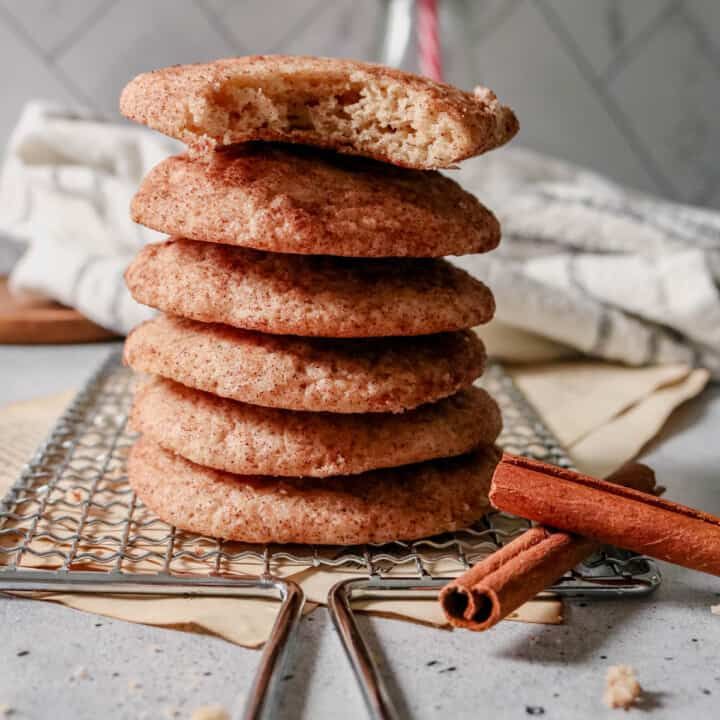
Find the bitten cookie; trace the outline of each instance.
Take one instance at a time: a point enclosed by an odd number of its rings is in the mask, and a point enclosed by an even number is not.
[[[501,429],[500,411],[493,399],[481,388],[469,388],[443,400],[400,414],[346,414],[301,412],[261,407],[222,398],[156,377],[137,391],[131,415],[131,426],[154,442],[198,464],[238,474],[307,477],[358,474],[369,470],[402,465],[462,454],[481,444],[488,445],[495,441]]]
[[[288,479],[230,474],[196,465],[143,438],[131,450],[128,463],[129,482],[143,503],[166,522],[186,531],[225,539],[257,543],[275,542],[282,543],[340,544],[381,543],[396,540],[411,540],[465,527],[482,516],[489,508],[487,497],[491,476],[500,454],[493,446],[482,447],[459,457],[371,472],[356,476],[319,479]]]
[[[482,374],[485,358],[483,343],[471,330],[408,338],[337,340],[263,334],[169,316],[161,316],[138,327],[126,338],[124,361],[138,371],[159,375],[213,394],[257,405],[289,409],[343,413],[380,412],[399,412],[446,397],[469,385]]]
[[[437,173],[405,170],[359,158],[352,158],[301,146],[253,143],[214,153],[208,163],[193,161],[186,155],[170,157],[155,167],[144,179],[130,206],[133,220],[161,232],[202,241],[242,246],[275,252],[366,257],[435,257],[485,252],[497,247],[501,229],[494,215],[454,181]]]
[[[139,75],[127,85],[121,96],[120,108],[123,115],[185,142],[200,154],[219,146],[254,140],[282,141],[327,147],[345,153],[363,155],[398,165],[423,169],[448,167],[463,159],[504,144],[518,132],[518,122],[511,109],[501,104],[492,91],[479,86],[471,93],[388,67],[354,61],[326,58],[271,55],[223,59],[207,64],[175,66]]]
[[[366,260],[313,256],[284,255],[178,239],[146,246],[130,265],[125,276],[131,294],[137,301],[175,315],[205,322],[215,322],[267,333],[330,337],[371,337],[421,335],[464,329],[490,321],[494,311],[494,300],[488,287],[465,272],[442,260]]]

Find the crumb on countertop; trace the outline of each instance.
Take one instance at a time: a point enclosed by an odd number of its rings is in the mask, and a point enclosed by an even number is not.
[[[6,718],[11,716],[15,714],[15,710],[10,704],[0,703],[0,717]]]
[[[719,615],[720,615],[720,604],[716,605],[712,605],[710,609],[712,614]]]
[[[634,704],[641,694],[641,687],[637,680],[634,669],[626,665],[619,665],[608,668],[606,679],[606,688],[603,698],[606,705],[611,708],[621,708],[627,710]]]
[[[86,668],[82,666],[77,666],[72,672],[70,676],[70,681],[76,681],[85,679],[89,679],[90,676]]]
[[[216,704],[212,705],[202,706],[194,710],[191,717],[191,720],[230,720],[230,716],[223,706]]]

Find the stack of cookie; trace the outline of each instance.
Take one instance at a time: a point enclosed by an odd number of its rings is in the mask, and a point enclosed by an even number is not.
[[[484,88],[470,94],[387,68],[346,61],[272,56],[225,60],[207,65],[179,66],[139,76],[123,91],[122,113],[188,144],[188,154],[165,160],[147,175],[131,206],[134,220],[171,236],[166,242],[145,247],[126,272],[132,296],[164,313],[130,333],[124,358],[132,368],[152,376],[136,394],[131,421],[142,437],[132,449],[128,467],[129,481],[143,502],[169,523],[193,532],[247,542],[346,544],[412,539],[466,526],[485,513],[501,418],[495,402],[473,383],[483,372],[485,349],[471,328],[492,318],[494,301],[487,287],[440,257],[492,250],[499,241],[500,229],[493,214],[451,180],[431,170],[502,144],[518,131],[515,116]]]

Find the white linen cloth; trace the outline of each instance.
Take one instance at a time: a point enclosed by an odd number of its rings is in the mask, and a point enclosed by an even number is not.
[[[707,367],[720,378],[720,213],[666,202],[626,189],[586,170],[522,149],[507,148],[464,163],[460,170],[448,172],[497,214],[503,226],[503,241],[497,252],[454,259],[490,286],[497,298],[497,321],[502,327],[533,333],[589,355],[634,365],[676,363]],[[27,106],[10,140],[0,181],[0,262],[25,250],[11,271],[11,287],[37,292],[74,307],[101,325],[122,333],[152,314],[130,298],[121,275],[139,246],[163,236],[133,223],[128,216],[128,204],[143,176],[164,157],[179,150],[179,143],[141,128],[105,122],[89,113],[35,101]]]
[[[558,357],[569,347],[591,356],[636,365],[678,363],[708,368],[717,379],[720,375],[720,212],[666,202],[622,187],[587,170],[522,149],[508,148],[468,161],[453,176],[494,211],[502,223],[503,241],[496,252],[454,259],[456,263],[489,284],[497,300],[496,319],[504,329],[518,329],[516,352],[505,336],[503,354],[511,359],[533,360],[532,354],[525,356],[526,332],[559,342]],[[545,343],[538,347],[542,360],[551,357]]]
[[[8,264],[20,257],[11,269],[10,281],[12,289],[35,292],[76,308],[98,324],[122,333],[151,316],[152,311],[134,302],[125,288],[122,275],[134,254],[147,242],[162,238],[161,234],[133,223],[129,216],[129,203],[143,176],[162,159],[181,148],[175,141],[137,127],[110,123],[83,109],[71,109],[37,101],[26,106],[8,144],[0,181],[0,260]]]

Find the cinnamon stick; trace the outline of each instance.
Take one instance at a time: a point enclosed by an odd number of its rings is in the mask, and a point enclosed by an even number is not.
[[[720,576],[720,518],[643,492],[528,459],[505,454],[497,467],[492,480],[490,502],[497,508],[563,531],[584,536],[604,544],[610,544],[689,568]]]
[[[445,587],[440,594],[440,602],[447,618],[453,625],[477,631],[488,629],[546,588],[566,572],[573,568],[598,549],[599,545],[591,540],[562,532],[555,532],[544,527],[534,527],[479,563]],[[610,476],[608,481],[650,492],[655,490],[654,473],[650,468],[639,463],[628,463]]]

